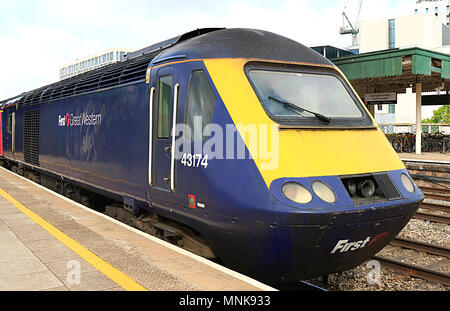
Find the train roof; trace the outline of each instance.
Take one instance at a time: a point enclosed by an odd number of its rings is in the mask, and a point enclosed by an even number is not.
[[[127,55],[125,60],[63,80],[42,87],[13,97],[0,102],[0,108],[16,104],[20,108],[24,106],[31,106],[74,95],[96,91],[120,85],[145,81],[146,73],[149,64],[157,64],[176,59],[236,58],[249,58],[279,61],[333,65],[330,61],[311,49],[291,39],[266,31],[251,29],[241,29],[206,28],[195,30],[182,35],[150,46]]]
[[[153,61],[155,63],[168,59],[175,58],[198,59],[217,58],[253,58],[278,61],[319,64],[330,65],[334,66],[331,62],[315,51],[291,39],[263,30],[234,28],[236,29],[222,29],[207,33],[190,39],[177,44],[159,54]]]

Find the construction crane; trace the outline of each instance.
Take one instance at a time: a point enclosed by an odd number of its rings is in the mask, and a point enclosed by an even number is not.
[[[354,27],[352,23],[351,23],[345,11],[346,8],[344,8],[344,12],[342,13],[343,17],[343,27],[340,28],[340,33],[341,35],[352,34],[352,45],[357,45],[359,44],[358,40],[359,28],[359,21],[362,5],[362,0],[359,0],[358,14],[357,17],[356,22]],[[344,24],[346,20],[349,25],[351,27],[349,27]]]

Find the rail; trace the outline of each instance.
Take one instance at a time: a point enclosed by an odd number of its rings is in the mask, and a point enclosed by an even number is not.
[[[398,272],[401,272],[411,276],[421,278],[429,281],[436,282],[443,284],[450,287],[450,278],[449,274],[443,273],[435,270],[420,266],[409,264],[395,259],[377,255],[373,258],[378,260],[381,264],[394,270]]]
[[[421,241],[413,240],[397,237],[390,242],[391,245],[414,250],[419,251],[425,252],[429,254],[450,258],[450,248],[448,247],[436,245],[428,243]]]
[[[421,278],[429,281],[436,282],[449,286],[450,286],[450,274],[433,269],[429,267],[406,263],[397,259],[386,256],[377,255],[373,257],[382,264],[394,270],[411,276]],[[399,248],[410,249],[419,252],[424,252],[428,254],[449,258],[450,258],[450,248],[445,246],[441,246],[428,243],[421,241],[406,239],[397,237],[389,243],[395,247],[401,247]],[[420,253],[416,255],[420,257]]]
[[[429,187],[421,186],[420,188],[424,194],[426,198],[431,199],[440,200],[450,202],[450,189],[446,189],[444,188],[442,189]],[[449,211],[450,209],[450,208],[448,208],[444,211]]]

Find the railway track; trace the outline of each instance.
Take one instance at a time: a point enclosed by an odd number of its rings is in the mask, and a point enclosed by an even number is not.
[[[391,240],[390,245],[414,250],[434,255],[450,258],[450,248],[448,247],[436,245],[420,241],[407,239],[397,237],[392,241]]]
[[[424,194],[426,198],[431,199],[440,200],[450,202],[450,188],[439,188],[422,186],[420,188]]]
[[[425,280],[442,284],[446,286],[450,286],[450,274],[433,269],[431,266],[438,266],[440,265],[435,263],[427,266],[423,266],[404,262],[398,258],[381,255],[377,255],[373,257],[383,265],[390,268],[395,271],[414,277],[417,277]],[[441,261],[441,264],[447,264],[450,257],[450,247],[439,246],[424,242],[405,239],[397,237],[390,244],[391,246],[406,249],[410,249],[419,252],[416,256],[421,256],[420,252],[425,252],[425,253],[437,256],[444,257],[445,259]]]
[[[413,177],[419,182],[417,182],[424,195],[427,200],[421,204],[420,209],[413,217],[417,219],[450,225],[450,206],[443,202],[450,202],[450,166],[440,164],[434,165],[429,163],[421,164],[416,163],[412,166],[407,166]],[[379,260],[382,264],[402,273],[450,286],[450,274],[441,272],[426,266],[420,266],[406,263],[393,258],[389,258],[377,255],[375,259]],[[435,245],[419,241],[404,239],[397,237],[389,244],[395,247],[399,247],[446,258],[444,262],[450,258],[450,248],[448,247]],[[430,200],[436,200],[440,203],[435,203],[436,201],[430,202]],[[436,214],[432,212],[440,212],[440,214]]]
[[[446,224],[450,224],[450,217],[446,215],[438,215],[430,213],[422,212],[416,212],[416,213],[413,217],[413,218],[422,220]]]
[[[406,165],[417,184],[425,195],[426,201],[422,203],[419,210],[413,218],[437,223],[450,224],[450,205],[445,204],[445,202],[450,202],[450,165],[435,164],[429,163],[408,163],[407,161]],[[450,251],[450,247],[436,245],[424,242],[397,237],[389,243],[391,247],[412,250],[417,253],[412,256],[418,258],[425,256],[433,255],[442,258],[440,261],[426,265],[421,265],[404,262],[412,260],[411,258],[393,257],[386,255],[377,254],[374,259],[379,261],[383,265],[397,272],[429,281],[439,283],[450,287],[450,275],[447,271],[443,272],[436,269],[438,267],[449,263]],[[430,202],[430,200],[439,200],[435,201]]]
[[[439,200],[445,202],[437,203],[431,202],[427,200],[421,204],[420,209],[414,216],[415,219],[417,219],[434,222],[446,224],[450,224],[450,205],[443,203],[446,202],[450,202],[450,197],[447,197],[447,193],[450,193],[449,189],[440,189],[425,187],[420,187],[424,194],[427,199]],[[436,214],[433,212],[440,212],[440,214]]]
[[[428,200],[423,202],[420,206],[420,208],[413,217],[413,218],[422,220],[427,221],[446,224],[450,224],[450,205],[443,203],[437,203],[431,202]],[[424,192],[426,199],[440,200],[443,201],[442,199],[436,199],[440,195],[429,194],[436,189],[432,188],[426,188],[420,187]],[[435,214],[435,212],[439,212],[441,214]],[[445,189],[447,193],[448,189]],[[442,190],[441,188],[437,190]],[[442,193],[445,191],[440,191]],[[450,201],[445,201],[446,202],[450,202]]]
[[[442,284],[446,286],[450,286],[450,275],[446,273],[441,272],[421,266],[416,265],[403,262],[395,259],[377,255],[373,257],[381,263],[381,264],[385,266],[390,268],[395,271],[406,274],[413,277],[417,277],[428,281]]]
[[[448,214],[450,211],[450,205],[446,205],[442,204],[427,202],[423,202],[419,208],[426,209],[433,211],[447,212]]]

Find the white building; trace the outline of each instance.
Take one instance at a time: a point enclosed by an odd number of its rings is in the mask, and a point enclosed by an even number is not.
[[[443,52],[450,48],[450,28],[442,24],[441,20],[433,15],[427,14],[419,14],[415,15],[403,16],[389,19],[367,20],[360,21],[360,53],[364,53],[389,49],[397,48],[418,47]]]
[[[399,48],[419,47],[443,53],[450,54],[450,28],[442,23],[440,17],[433,14],[419,13],[417,14],[386,19],[370,20],[362,20],[360,24],[360,53],[365,53],[383,50]],[[375,118],[378,123],[409,123],[414,124],[416,119],[415,96],[409,88],[405,94],[398,94],[397,105],[384,105],[375,107]],[[422,106],[422,119],[430,118],[434,111],[442,106]],[[424,5],[424,3],[433,3],[433,9],[443,7],[448,1],[418,1],[417,5]],[[425,93],[424,95],[437,94],[435,93]]]
[[[114,49],[109,49],[96,54],[91,55],[67,64],[59,68],[59,76],[61,80],[72,77],[85,72],[105,66],[112,63],[117,62],[123,59],[125,54],[129,52],[133,52],[135,50],[112,48]]]
[[[429,14],[439,18],[442,24],[449,25],[450,19],[449,20],[450,8],[450,0],[417,0],[414,11],[415,14]]]

